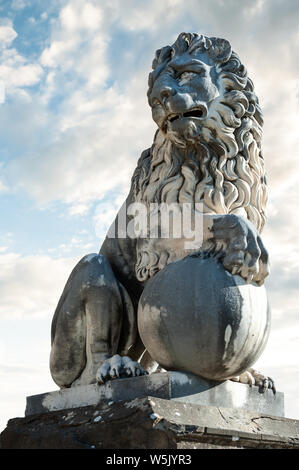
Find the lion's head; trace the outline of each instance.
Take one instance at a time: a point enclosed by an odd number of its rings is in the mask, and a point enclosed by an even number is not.
[[[261,141],[263,120],[257,97],[254,92],[253,84],[239,58],[227,40],[182,32],[172,46],[167,46],[157,51],[149,78],[148,98],[153,117],[159,128],[156,134],[149,158],[141,160],[133,179],[136,199],[145,203],[158,202],[202,202],[205,211],[219,214],[236,213],[241,209],[245,210],[250,221],[261,231],[266,220],[265,209],[267,194],[263,159],[261,149]]]

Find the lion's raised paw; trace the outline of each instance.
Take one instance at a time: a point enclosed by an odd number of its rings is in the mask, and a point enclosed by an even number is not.
[[[121,356],[117,354],[106,360],[99,368],[96,375],[96,379],[99,384],[102,384],[108,380],[119,378],[131,377],[145,375],[149,374],[140,364],[127,356]]]

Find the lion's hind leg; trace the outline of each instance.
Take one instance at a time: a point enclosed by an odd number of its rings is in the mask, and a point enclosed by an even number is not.
[[[73,270],[68,280],[54,315],[52,326],[52,345],[50,361],[51,374],[55,382],[61,387],[68,387],[72,385],[81,385],[96,382],[96,373],[100,365],[107,359],[118,353],[120,339],[125,310],[121,289],[108,261],[103,255],[92,254],[84,257]],[[131,316],[131,324],[125,328],[133,330],[135,326]],[[130,331],[126,331],[127,336],[133,336]]]
[[[69,387],[72,383],[82,372],[86,364],[86,354],[85,350],[86,338],[86,322],[84,308],[82,304],[80,292],[75,289],[69,278],[55,312],[52,323],[52,335],[50,361],[50,369],[52,377],[56,384],[62,388]]]

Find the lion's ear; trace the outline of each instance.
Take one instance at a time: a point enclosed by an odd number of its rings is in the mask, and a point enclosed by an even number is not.
[[[159,65],[165,61],[170,59],[171,55],[171,50],[173,49],[169,46],[166,46],[161,49],[158,49],[155,54],[155,57],[152,64],[152,68],[154,69]]]
[[[209,54],[210,56],[215,62],[224,63],[228,61],[231,55],[232,51],[231,45],[230,44],[227,40],[219,38],[218,38],[213,37],[209,38],[210,43],[210,47],[208,47]]]

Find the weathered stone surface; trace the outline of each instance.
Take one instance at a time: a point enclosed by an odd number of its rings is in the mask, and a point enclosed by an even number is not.
[[[256,360],[266,342],[269,329],[269,312],[263,282],[268,273],[268,255],[261,238],[261,232],[266,220],[265,212],[267,189],[261,140],[263,120],[259,102],[245,67],[227,40],[194,33],[181,33],[173,44],[159,48],[156,52],[149,77],[148,100],[157,129],[152,145],[142,153],[132,178],[131,190],[98,254],[87,254],[74,268],[66,284],[53,317],[50,367],[53,379],[59,387],[80,386],[112,378],[120,374],[137,375],[153,370],[161,358],[159,348],[168,351],[170,362],[161,361],[165,368],[193,372],[210,379],[225,379],[242,372]],[[202,272],[196,277],[178,271],[163,294],[174,301],[174,311],[166,304],[168,317],[159,342],[153,347],[154,340],[143,334],[145,345],[141,341],[137,321],[137,307],[144,287],[174,262],[200,251],[200,255],[213,257],[213,270],[218,262],[223,268],[223,277],[215,276],[205,268],[210,263],[197,260]],[[261,378],[250,372],[250,382],[259,385],[256,378],[268,385],[273,383],[266,377]],[[200,217],[194,227],[192,215],[197,204]],[[171,320],[178,317],[179,327],[172,328]],[[197,311],[196,295],[202,300],[201,309]],[[187,323],[192,334],[191,341],[184,328]],[[155,299],[154,308],[160,309],[159,299]],[[223,285],[225,279],[231,284],[227,290]],[[171,335],[171,346],[166,342]],[[173,214],[169,217],[164,215],[169,211]],[[194,309],[189,315],[192,301]]]
[[[253,410],[278,416],[284,416],[284,398],[283,393],[278,392],[274,395],[271,390],[267,390],[263,393],[258,392],[260,388],[230,381],[219,382],[206,380],[192,374],[180,372],[163,372],[145,376],[112,380],[103,385],[78,386],[53,392],[27,397],[26,415],[79,407],[98,404],[111,401],[116,402],[150,396],[196,404]]]
[[[32,448],[37,449],[95,448],[100,449],[188,449],[213,448],[299,448],[299,421],[236,409],[196,405],[151,397],[147,397],[117,403],[83,407],[71,410],[64,410],[10,420],[0,439],[0,445],[2,449]]]

